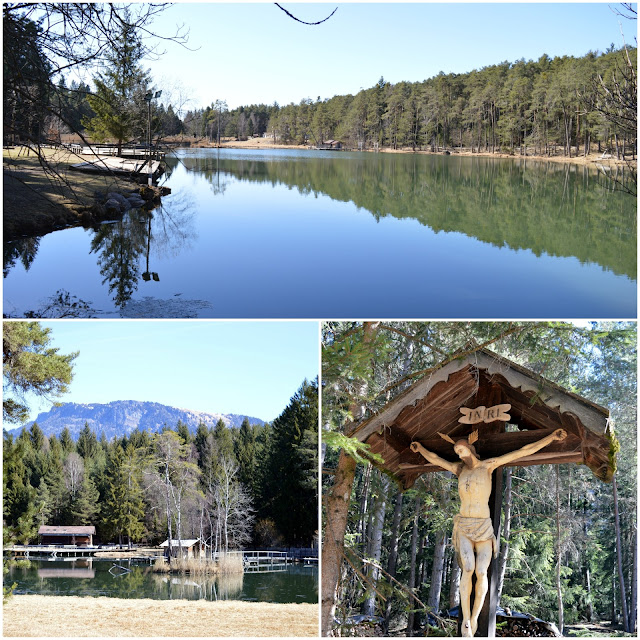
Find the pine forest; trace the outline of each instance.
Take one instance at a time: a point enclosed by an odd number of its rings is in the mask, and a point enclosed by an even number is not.
[[[45,437],[36,422],[15,437],[4,431],[3,452],[4,544],[37,544],[40,525],[95,525],[97,541],[124,544],[159,544],[164,540],[205,539],[207,554],[253,546],[266,547],[311,547],[317,535],[317,383],[304,381],[281,414],[271,423],[260,426],[245,419],[239,429],[228,428],[221,419],[213,429],[201,424],[192,434],[183,423],[167,425],[157,434],[137,430],[124,437],[109,440],[86,425],[75,442],[66,427],[58,436]],[[16,329],[16,324],[5,326],[5,338]]]
[[[330,139],[340,140],[353,149],[387,148],[437,151],[461,147],[477,152],[503,152],[534,155],[577,155],[609,149],[620,157],[631,153],[635,158],[636,122],[611,122],[603,98],[606,86],[625,84],[630,69],[637,69],[636,48],[599,54],[591,52],[582,57],[567,56],[552,58],[545,55],[536,61],[507,61],[463,74],[441,74],[421,82],[388,83],[381,77],[376,85],[353,95],[336,96],[323,100],[304,99],[298,104],[282,106],[250,105],[224,113],[215,103],[205,110],[188,112],[184,120],[185,132],[214,139],[220,117],[223,135],[242,139],[255,135],[268,135],[278,142],[294,144],[318,144]],[[630,83],[627,98],[632,108],[635,97]]]

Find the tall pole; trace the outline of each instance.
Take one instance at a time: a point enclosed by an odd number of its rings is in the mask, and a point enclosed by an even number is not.
[[[148,161],[149,165],[148,170],[148,186],[152,186],[152,175],[153,173],[151,155],[151,96],[149,96],[148,103]]]

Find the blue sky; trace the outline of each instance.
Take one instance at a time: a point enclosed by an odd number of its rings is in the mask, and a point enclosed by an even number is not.
[[[64,353],[80,351],[74,367],[74,378],[69,392],[61,398],[61,402],[102,403],[117,400],[155,401],[172,406],[207,412],[239,413],[271,421],[280,414],[305,378],[312,381],[318,374],[318,324],[314,322],[134,321],[41,321],[41,325],[51,328],[52,345]],[[50,408],[50,403],[33,401],[31,419]]]
[[[424,80],[442,71],[462,73],[506,60],[537,59],[542,55],[583,55],[590,50],[604,51],[612,44],[622,46],[621,25],[627,41],[634,45],[636,23],[624,20],[613,12],[616,3],[445,3],[376,3],[282,4],[302,20],[315,21],[326,17],[336,5],[339,11],[327,22],[318,26],[305,26],[290,19],[272,3],[177,3],[164,12],[154,23],[154,31],[168,36],[177,24],[185,24],[190,30],[189,51],[171,43],[165,46],[167,53],[159,62],[148,63],[157,86],[178,106],[176,86],[191,100],[187,108],[207,106],[217,99],[226,99],[230,108],[251,103],[297,103],[303,98],[323,99],[373,86],[382,75],[389,82]]]

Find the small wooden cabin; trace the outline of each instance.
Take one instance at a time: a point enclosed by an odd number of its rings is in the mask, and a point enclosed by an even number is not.
[[[95,534],[95,526],[50,526],[44,525],[40,527],[38,532],[40,540],[40,544],[44,546],[71,545],[82,547],[86,547],[93,546],[93,537]]]
[[[203,546],[200,541],[200,539],[184,539],[181,541],[182,555],[183,558],[187,558],[191,557],[195,558],[200,557],[203,550]],[[180,548],[178,539],[172,539],[171,544],[171,557],[175,558],[179,557]],[[160,545],[163,549],[165,558],[168,556],[168,546],[169,548],[168,540],[166,540]]]
[[[328,140],[317,145],[317,149],[322,150],[338,150],[342,149],[342,142],[337,140]]]

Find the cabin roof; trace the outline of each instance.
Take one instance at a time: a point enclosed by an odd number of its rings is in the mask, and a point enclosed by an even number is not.
[[[195,545],[201,539],[189,539],[181,541],[182,547],[191,547]],[[172,539],[171,544],[172,548],[179,546],[179,541],[175,539]],[[166,540],[159,546],[164,547],[168,547],[168,540]]]
[[[95,526],[54,526],[42,525],[38,531],[38,535],[95,535]]]
[[[506,453],[538,440],[558,428],[566,429],[568,436],[563,442],[553,442],[535,455],[515,462],[515,466],[550,463],[578,462],[586,464],[598,478],[609,481],[615,470],[615,458],[610,454],[612,433],[608,410],[549,381],[532,371],[486,349],[482,349],[453,360],[411,386],[374,415],[354,426],[349,435],[369,444],[372,451],[385,459],[382,467],[396,477],[406,489],[410,487],[422,473],[442,470],[409,449],[410,443],[415,440],[447,460],[457,460],[452,445],[438,436],[440,432],[456,440],[478,429],[480,438],[474,445],[482,459]],[[459,422],[461,407],[493,406],[505,403],[511,404],[509,425],[515,425],[504,433],[504,423],[467,425]]]

